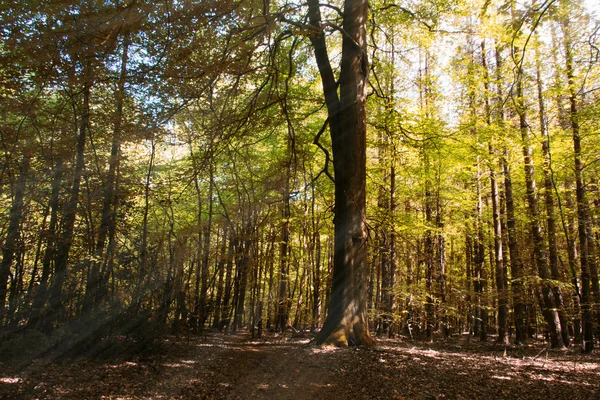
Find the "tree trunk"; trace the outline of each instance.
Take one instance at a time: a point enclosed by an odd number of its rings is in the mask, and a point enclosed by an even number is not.
[[[252,227],[250,222],[247,222],[245,227],[242,230],[242,237],[236,241],[237,243],[236,249],[237,257],[236,267],[237,265],[236,275],[237,287],[236,287],[234,303],[235,311],[234,321],[232,327],[234,331],[242,327],[244,322],[243,318],[244,316],[245,303],[248,275],[250,271],[250,249],[252,245]]]
[[[368,63],[366,49],[366,30],[368,7],[368,0],[345,0],[342,27],[344,31],[342,45],[341,68],[339,80],[340,97],[337,93],[337,83],[334,77],[326,47],[325,35],[321,26],[320,6],[318,0],[310,0],[308,4],[310,24],[315,28],[316,33],[310,36],[322,81],[332,141],[335,181],[334,254],[333,278],[327,318],[315,342],[343,346],[372,344],[367,321],[366,275],[367,271],[366,190],[366,83],[368,71]]]
[[[427,294],[425,306],[426,322],[426,340],[433,340],[433,332],[435,323],[433,286],[434,276],[434,249],[433,238],[432,195],[430,187],[431,183],[427,177],[425,184],[425,219],[426,229],[424,241],[426,290]],[[426,177],[430,174],[428,157],[425,155]]]
[[[476,187],[477,195],[476,210],[477,232],[474,250],[474,288],[477,304],[476,319],[476,325],[475,334],[479,335],[481,341],[486,341],[488,332],[488,315],[485,294],[487,287],[487,278],[485,268],[485,245],[484,226],[482,218],[483,206],[481,188],[481,173],[478,159],[477,166]]]
[[[505,274],[502,229],[502,224],[500,216],[500,201],[496,173],[497,157],[493,142],[493,137],[488,144],[488,148],[490,156],[489,166],[492,210],[493,218],[492,222],[494,235],[494,262],[496,274],[496,285],[498,304],[497,309],[498,343],[502,343],[506,345],[510,344],[510,337],[508,327],[508,307],[507,278]],[[490,76],[488,70],[486,49],[484,40],[481,45],[482,53],[482,64],[484,72],[484,98],[485,106],[486,122],[490,127],[492,123],[492,116],[489,95],[490,90],[489,85]]]
[[[466,269],[465,274],[465,287],[466,316],[467,330],[470,335],[475,334],[475,319],[473,303],[474,284],[473,283],[474,257],[473,232],[471,231],[470,226],[465,226],[465,265]]]
[[[314,332],[319,324],[321,304],[320,289],[321,291],[321,240],[319,232],[316,229],[314,233],[315,251],[315,257],[313,279],[313,298],[312,317],[311,332]]]
[[[598,243],[596,240],[596,235],[594,232],[592,213],[590,209],[586,223],[586,230],[588,238],[588,261],[590,273],[590,284],[592,296],[592,303],[593,317],[596,321],[594,328],[595,328],[594,332],[597,338],[600,337],[600,310],[596,309],[600,302],[600,283],[598,269],[598,250],[599,252]]]
[[[202,332],[204,325],[209,314],[209,308],[207,299],[208,293],[209,260],[213,207],[213,192],[214,182],[212,162],[212,155],[209,161],[209,185],[207,219],[203,235],[204,240],[203,245],[201,265],[201,288],[199,306],[199,322],[198,320],[199,331]]]
[[[274,289],[274,271],[275,249],[276,245],[275,244],[277,236],[274,232],[272,226],[269,232],[269,253],[267,262],[268,268],[268,287],[266,291],[267,301],[267,317],[265,325],[266,329],[271,329],[275,322],[273,319],[273,310],[276,305],[274,301],[274,297],[273,293]],[[267,274],[267,271],[264,272]]]
[[[593,324],[592,298],[590,288],[591,284],[591,280],[589,260],[589,240],[586,228],[586,224],[588,217],[588,204],[587,204],[585,183],[583,174],[584,166],[581,153],[581,139],[578,116],[577,93],[574,80],[575,79],[569,26],[566,21],[563,25],[563,29],[565,36],[565,42],[566,72],[568,80],[570,109],[570,118],[574,152],[574,157],[576,192],[577,216],[578,222],[579,252],[581,268],[581,304],[583,340],[583,351],[587,353],[591,352],[594,346],[593,337]]]
[[[542,138],[542,149],[544,160],[544,179],[545,201],[548,242],[548,255],[551,277],[554,282],[560,281],[558,252],[556,238],[556,230],[553,191],[554,187],[551,162],[550,144],[550,140],[547,126],[541,74],[541,61],[536,50],[536,78],[540,125],[540,131]],[[554,295],[554,298],[558,313],[563,344],[567,347],[570,343],[562,293],[560,286],[554,284],[551,289]]]
[[[104,256],[104,251],[107,237],[112,228],[115,224],[115,199],[117,175],[120,159],[120,141],[126,78],[128,57],[129,35],[127,32],[124,37],[120,74],[117,89],[115,95],[115,112],[108,174],[105,179],[103,190],[103,205],[100,224],[98,231],[98,237],[96,242],[95,257],[92,262],[90,275],[86,285],[86,291],[82,311],[84,313],[91,311],[101,299],[103,291],[99,287],[103,285],[107,285],[107,282],[102,282],[109,277],[101,277],[100,271]]]
[[[523,281],[524,272],[522,263],[520,259],[516,229],[514,200],[512,186],[512,177],[509,160],[509,152],[506,146],[504,146],[502,160],[502,165],[504,181],[504,192],[506,212],[506,220],[511,276],[511,281],[513,300],[513,311],[515,327],[515,343],[520,344],[525,342],[526,327],[525,308],[525,293]],[[504,111],[502,105],[504,101],[502,87],[503,78],[501,73],[502,67],[502,61],[500,51],[497,46],[495,50],[496,66],[497,94],[497,101],[499,105],[499,110],[498,121],[501,127],[504,127]]]
[[[15,187],[15,192],[9,214],[9,223],[6,233],[6,237],[2,246],[2,260],[0,264],[0,326],[2,326],[5,315],[6,300],[8,279],[10,275],[10,271],[17,254],[17,244],[20,234],[20,228],[23,216],[24,199],[24,195],[30,167],[30,156],[25,154],[19,165],[19,173]],[[13,279],[12,285],[15,284]]]
[[[559,195],[557,194],[558,203],[563,230],[566,240],[568,261],[570,276],[570,281],[573,286],[572,295],[572,304],[571,313],[573,320],[573,331],[574,341],[581,342],[582,327],[581,329],[581,294],[579,278],[577,268],[578,253],[577,244],[578,240],[576,239],[577,235],[575,232],[575,216],[571,213],[566,215],[561,203]],[[565,209],[572,210],[577,208],[573,203],[572,195],[573,189],[573,184],[570,178],[567,177],[564,184],[565,190]]]
[[[230,326],[232,307],[230,303],[232,295],[233,285],[232,278],[233,280],[233,266],[235,246],[235,242],[233,229],[231,229],[229,235],[227,256],[226,257],[225,289],[224,290],[222,310],[222,317],[219,328],[221,331],[226,326]]]
[[[540,225],[539,209],[534,169],[533,154],[527,121],[526,111],[523,95],[523,71],[520,66],[517,70],[516,95],[516,106],[519,119],[519,127],[523,144],[523,154],[526,188],[526,194],[529,216],[530,230],[533,242],[533,256],[537,271],[541,281],[541,288],[543,304],[543,315],[548,326],[552,347],[557,348],[564,347],[562,339],[561,327],[553,292],[548,283],[548,270],[546,254],[544,242]]]
[[[63,305],[62,290],[67,277],[68,269],[69,254],[73,240],[75,222],[80,191],[80,185],[84,164],[84,153],[89,121],[91,82],[86,80],[83,90],[83,103],[81,123],[77,139],[76,150],[76,162],[73,174],[73,180],[70,192],[70,197],[64,207],[63,222],[63,228],[62,233],[57,243],[55,257],[55,271],[51,288],[49,309],[45,319],[46,324],[45,330],[52,330],[55,322],[59,319]],[[86,68],[90,68],[89,64]]]
[[[491,165],[490,170],[490,179],[492,203],[494,238],[494,250],[496,274],[496,285],[498,300],[498,337],[497,341],[506,345],[510,344],[510,335],[508,327],[508,304],[507,279],[505,272],[502,231],[502,225],[500,215],[500,204],[498,190],[498,186],[494,169]],[[490,141],[490,153],[494,159],[495,152]]]
[[[389,249],[390,267],[389,276],[390,292],[389,294],[387,308],[391,314],[390,321],[390,326],[388,329],[388,337],[394,336],[397,329],[395,322],[394,309],[395,300],[394,289],[396,282],[396,237],[394,223],[394,217],[396,210],[396,201],[395,197],[396,183],[395,157],[392,157],[392,164],[390,170],[390,211],[391,221],[390,244]]]
[[[217,273],[218,273],[216,293],[213,314],[213,320],[212,327],[217,328],[220,320],[222,319],[222,310],[223,288],[225,272],[226,255],[227,247],[227,241],[228,231],[227,227],[224,227],[221,237],[221,245],[218,256]]]
[[[576,240],[574,217],[570,212],[566,217],[561,202],[561,198],[554,181],[552,181],[554,191],[559,209],[559,213],[566,242],[570,279],[573,286],[572,295],[572,306],[571,313],[573,320],[573,335],[576,342],[581,341],[581,321],[579,317],[581,314],[581,294],[577,269],[577,238]],[[562,72],[555,68],[553,88],[556,94],[554,98],[558,115],[558,126],[566,131],[570,129],[570,124],[567,111],[565,109],[561,95],[564,91],[562,81]],[[560,45],[557,38],[555,26],[553,26],[551,31],[552,45],[552,61],[554,65],[559,65],[559,57]],[[565,182],[565,205],[568,210],[576,209],[572,203],[572,184],[571,179],[567,178]],[[549,146],[549,142],[544,143]],[[552,178],[552,172],[550,169],[551,176]]]
[[[194,302],[192,315],[191,315],[189,324],[194,333],[198,332],[200,326],[199,322],[201,319],[201,304],[200,295],[202,268],[202,245],[203,241],[202,239],[203,235],[202,224],[202,195],[197,177],[194,181],[195,181],[198,208],[197,213],[197,225],[198,233],[197,231],[198,238],[197,259],[194,280],[194,289],[193,296]]]
[[[444,223],[442,217],[442,208],[440,198],[440,181],[439,183],[440,173],[438,169],[438,182],[436,212],[436,228],[438,232],[436,236],[436,265],[435,265],[439,290],[439,296],[441,309],[442,333],[444,339],[450,337],[450,327],[448,317],[446,300],[446,294],[447,290],[446,285],[446,241],[443,233]]]
[[[289,247],[290,225],[290,195],[289,191],[291,168],[290,139],[288,141],[288,156],[290,158],[286,163],[286,173],[284,185],[283,198],[281,234],[280,251],[280,270],[279,285],[277,313],[275,329],[281,332],[286,330],[289,310],[288,311],[289,273]]]
[[[151,152],[147,170],[145,175],[144,190],[144,201],[142,223],[141,242],[139,250],[139,264],[138,262],[139,273],[135,287],[135,291],[133,296],[132,303],[130,307],[133,312],[138,312],[147,287],[147,282],[150,278],[149,269],[147,265],[148,259],[148,220],[150,205],[150,197],[151,181],[156,151],[156,147],[154,137],[151,137]]]
[[[173,288],[175,304],[175,310],[172,329],[176,335],[183,330],[187,321],[188,311],[186,303],[186,294],[189,290],[189,288],[186,284],[184,277],[184,261],[177,256],[173,269],[174,273],[173,282]],[[180,247],[184,249],[187,239],[188,238],[184,238]]]
[[[46,301],[48,284],[51,273],[51,264],[55,257],[56,248],[59,201],[59,194],[62,180],[63,168],[62,158],[58,157],[56,161],[51,188],[51,194],[49,202],[50,212],[50,220],[47,232],[45,232],[46,246],[42,262],[42,271],[40,279],[40,283],[34,298],[32,319],[31,323],[38,328],[42,328],[38,325],[42,315]]]

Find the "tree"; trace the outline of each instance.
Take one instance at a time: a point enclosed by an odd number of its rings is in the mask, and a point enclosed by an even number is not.
[[[503,235],[500,207],[501,208],[496,175],[497,156],[494,144],[494,139],[492,135],[488,144],[490,159],[490,164],[489,168],[491,196],[493,218],[492,222],[494,237],[494,258],[496,278],[496,285],[498,300],[498,307],[497,311],[498,317],[498,334],[497,343],[510,344],[510,333],[508,329],[508,301],[506,269],[504,260]],[[490,100],[490,76],[487,63],[487,58],[485,40],[481,42],[482,58],[482,64],[484,76],[484,93],[485,115],[486,123],[491,129],[492,123],[492,116]]]
[[[534,167],[533,152],[527,119],[527,109],[524,98],[524,81],[523,59],[525,55],[520,48],[516,47],[511,50],[520,57],[514,59],[516,71],[516,78],[515,107],[518,114],[519,126],[522,142],[523,159],[526,187],[526,196],[528,208],[530,233],[533,241],[533,251],[536,270],[542,281],[543,314],[550,332],[552,347],[558,348],[565,347],[562,339],[561,326],[557,309],[554,293],[549,286],[547,280],[549,278],[546,252],[540,223],[539,206]],[[519,36],[520,32],[516,31],[515,36]]]
[[[593,284],[591,280],[590,255],[590,238],[588,234],[586,225],[589,217],[588,212],[587,192],[584,177],[584,167],[582,156],[581,136],[577,95],[571,38],[571,34],[569,21],[566,17],[562,23],[564,37],[565,59],[565,69],[567,77],[569,90],[569,115],[573,144],[573,150],[576,190],[577,217],[578,223],[578,235],[580,247],[581,283],[581,304],[583,339],[582,350],[587,353],[591,352],[594,346],[593,335],[593,322],[592,299],[590,288]]]
[[[368,67],[366,48],[366,32],[368,8],[368,0],[345,0],[343,9],[341,70],[338,83],[335,78],[328,53],[319,2],[315,0],[308,1],[310,23],[315,32],[310,36],[322,82],[332,142],[335,184],[334,251],[333,278],[327,318],[316,339],[317,343],[344,346],[372,345],[372,340],[368,329],[366,287],[367,266],[366,195],[366,90]]]

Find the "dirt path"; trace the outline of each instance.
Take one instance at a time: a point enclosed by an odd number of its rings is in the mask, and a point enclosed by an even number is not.
[[[575,352],[538,352],[542,348],[508,349],[505,355],[502,348],[461,341],[437,344],[396,341],[379,341],[376,349],[332,349],[307,346],[308,340],[271,337],[267,340],[249,340],[245,334],[225,336],[215,333],[203,338],[195,337],[189,342],[172,338],[164,342],[158,354],[109,362],[76,360],[56,362],[38,360],[30,364],[0,363],[0,399],[296,399],[480,399],[501,398],[538,399],[600,399],[600,369],[598,354],[583,356]]]

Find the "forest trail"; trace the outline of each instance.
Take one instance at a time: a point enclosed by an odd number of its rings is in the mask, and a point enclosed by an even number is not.
[[[444,343],[429,343],[394,340],[380,340],[376,348],[336,349],[308,345],[309,340],[272,336],[266,339],[249,339],[247,332],[235,335],[210,334],[204,337],[172,338],[164,342],[159,351],[152,354],[107,361],[65,360],[59,361],[39,360],[28,364],[9,362],[0,364],[0,399],[285,399],[471,399],[508,398],[531,399],[600,399],[598,354],[582,355],[575,352],[543,351],[543,347],[508,349],[505,357],[503,348],[474,341],[457,340]]]

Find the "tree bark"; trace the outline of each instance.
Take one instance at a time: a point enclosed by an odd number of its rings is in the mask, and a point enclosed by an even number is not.
[[[335,176],[334,259],[332,287],[328,307],[328,314],[323,326],[316,338],[317,344],[330,344],[339,346],[360,345],[372,345],[372,340],[368,329],[366,287],[367,260],[366,199],[366,83],[368,71],[368,63],[366,49],[366,30],[368,7],[368,0],[345,0],[342,25],[343,31],[341,67],[339,82],[340,93],[338,98],[337,85],[328,56],[318,0],[308,1],[310,23],[316,30],[311,39],[321,77],[331,133]]]

